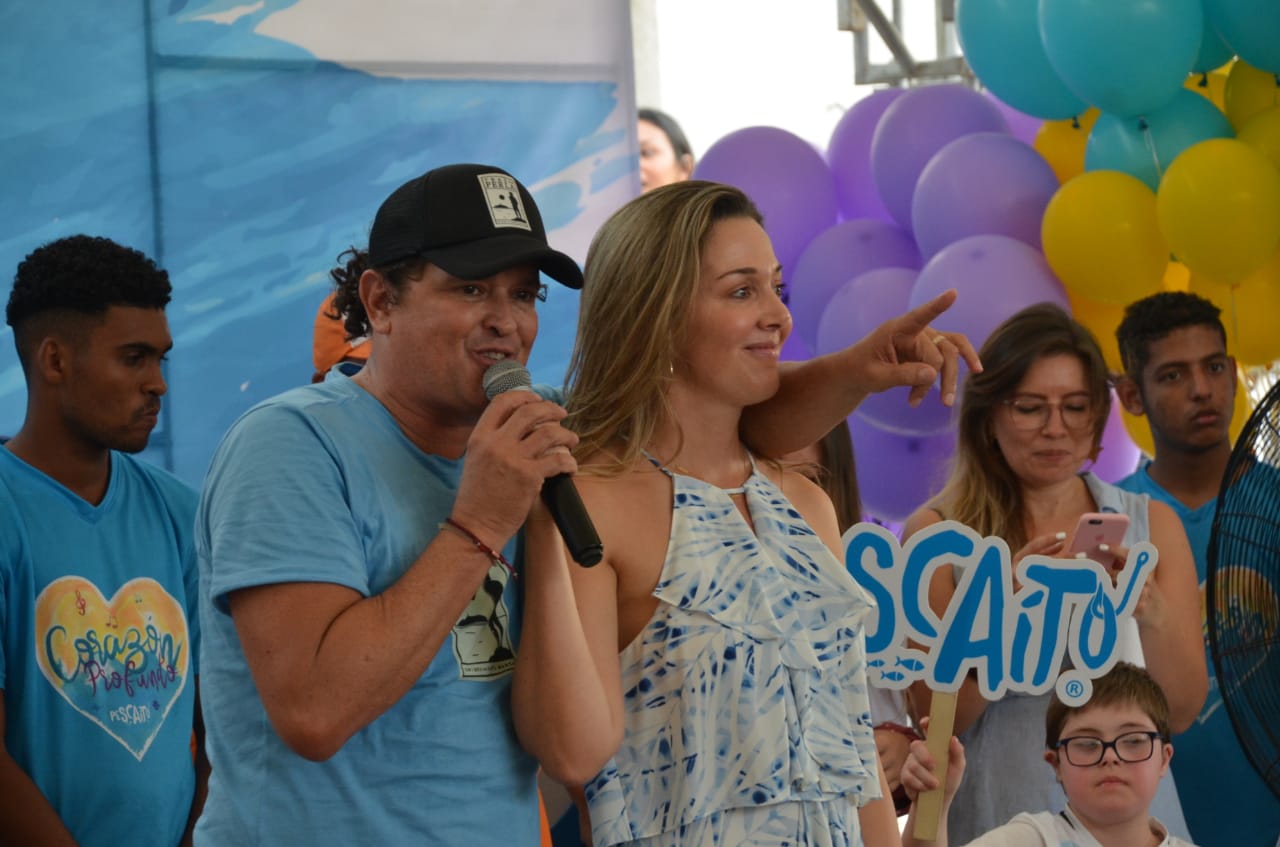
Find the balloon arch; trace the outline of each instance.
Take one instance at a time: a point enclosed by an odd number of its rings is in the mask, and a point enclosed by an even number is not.
[[[787,276],[796,329],[783,354],[797,359],[846,346],[885,318],[950,287],[960,290],[959,302],[938,323],[980,344],[1000,321],[1032,302],[1051,301],[1066,307],[1097,336],[1111,368],[1121,369],[1113,334],[1127,303],[1162,290],[1191,290],[1220,305],[1230,348],[1243,367],[1280,359],[1280,4],[1274,0],[1114,0],[1099,4],[1065,0],[958,0],[955,23],[964,55],[985,93],[955,83],[875,91],[855,103],[839,121],[824,152],[780,127],[747,127],[723,137],[704,153],[694,176],[738,185],[757,202]],[[870,515],[900,521],[941,486],[954,441],[952,414],[934,402],[911,410],[902,391],[867,400],[851,419],[861,491]],[[1106,480],[1126,475],[1152,446],[1146,424],[1114,406],[1096,471]],[[1239,391],[1234,427],[1242,426],[1248,410],[1246,391]]]

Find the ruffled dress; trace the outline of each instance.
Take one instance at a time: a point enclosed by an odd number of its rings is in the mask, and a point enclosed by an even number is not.
[[[741,489],[725,490],[694,478],[668,472],[674,487],[672,526],[666,559],[654,595],[660,602],[648,624],[620,654],[626,730],[620,750],[585,788],[595,847],[615,845],[807,845],[839,847],[862,844],[856,808],[880,796],[874,738],[869,710],[863,622],[874,604],[773,483],[753,463],[751,475]],[[730,497],[743,492],[755,526],[754,534]]]

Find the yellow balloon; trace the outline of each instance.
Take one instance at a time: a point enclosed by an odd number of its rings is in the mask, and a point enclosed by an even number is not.
[[[1186,149],[1170,164],[1160,182],[1155,202],[1160,229],[1176,258],[1194,272],[1222,283],[1235,285],[1266,262],[1280,245],[1280,173],[1263,155],[1241,141],[1220,138],[1203,141]]]
[[[1048,204],[1043,217],[1041,235],[1046,259],[1061,281],[1075,294],[1089,299],[1124,304],[1159,291],[1168,261],[1169,249],[1158,228],[1155,196],[1144,183],[1132,176],[1118,171],[1099,170],[1084,173],[1060,187]]]
[[[1177,291],[1184,292],[1188,290],[1191,276],[1189,269],[1178,261],[1171,261],[1167,267],[1162,282],[1163,289],[1167,291]]]
[[[1091,130],[1100,113],[1098,109],[1091,107],[1077,118],[1044,122],[1035,136],[1033,146],[1049,164],[1062,184],[1083,173],[1086,144]]]
[[[1256,68],[1237,59],[1228,75],[1224,90],[1224,112],[1237,132],[1255,115],[1262,111],[1280,104],[1280,80],[1277,75]]]
[[[1118,373],[1123,371],[1116,335],[1116,330],[1124,316],[1125,304],[1103,302],[1087,299],[1068,290],[1068,296],[1072,315],[1077,322],[1089,329],[1099,344],[1108,368],[1113,372]]]
[[[1237,133],[1237,139],[1251,146],[1265,157],[1280,171],[1280,106],[1269,108],[1253,116]]]
[[[1125,430],[1133,441],[1146,456],[1153,457],[1155,453],[1153,439],[1145,416],[1134,416],[1121,407],[1120,411]]]
[[[1217,107],[1219,111],[1225,112],[1225,89],[1231,64],[1222,67],[1206,73],[1191,73],[1184,82],[1183,87],[1201,95],[1207,99]]]
[[[1227,334],[1227,349],[1243,366],[1267,364],[1280,357],[1280,250],[1269,262],[1237,286],[1224,286],[1193,274],[1190,286],[1191,292],[1208,299],[1221,309],[1221,319]]]
[[[1231,423],[1229,429],[1230,438],[1233,445],[1237,440],[1253,410],[1253,406],[1249,399],[1248,389],[1243,376],[1243,372],[1237,370],[1238,376]]]

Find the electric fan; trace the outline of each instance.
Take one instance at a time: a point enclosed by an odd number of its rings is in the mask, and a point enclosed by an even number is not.
[[[1280,383],[1276,383],[1254,410],[1235,444],[1225,472],[1209,540],[1206,577],[1206,601],[1210,654],[1225,708],[1246,755],[1273,793],[1280,797]]]

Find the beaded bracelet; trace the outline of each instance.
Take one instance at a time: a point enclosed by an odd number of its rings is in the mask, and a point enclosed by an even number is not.
[[[438,530],[443,530],[447,527],[452,529],[470,541],[480,551],[490,557],[493,562],[502,566],[513,578],[518,579],[518,575],[510,563],[500,551],[496,551],[483,542],[480,538],[451,517],[447,517],[442,523],[438,524]]]
[[[892,731],[903,735],[912,740],[923,740],[923,736],[918,731],[911,727],[891,722],[882,722],[874,726],[872,730],[878,730],[882,729]]]

